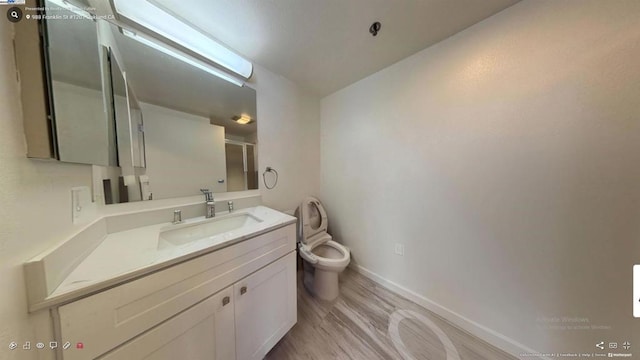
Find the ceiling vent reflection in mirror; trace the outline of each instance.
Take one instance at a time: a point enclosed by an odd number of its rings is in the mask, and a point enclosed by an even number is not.
[[[251,77],[253,70],[252,63],[196,29],[147,0],[111,0],[114,11],[117,15],[177,44],[210,61],[220,66],[220,68],[230,72],[246,80]],[[140,34],[136,34],[139,38],[135,40],[144,39]]]
[[[245,125],[253,122],[253,120],[250,116],[245,114],[241,114],[240,116],[233,116],[231,119],[238,123],[238,124]]]

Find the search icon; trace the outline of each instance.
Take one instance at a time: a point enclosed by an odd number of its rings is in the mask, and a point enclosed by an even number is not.
[[[16,7],[10,7],[7,13],[7,17],[10,22],[14,22],[15,23],[21,20],[23,15],[22,11],[20,8]]]

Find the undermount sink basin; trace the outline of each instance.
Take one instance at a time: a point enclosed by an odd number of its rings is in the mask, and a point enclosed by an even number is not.
[[[263,222],[249,213],[240,213],[225,216],[221,218],[214,218],[191,224],[187,224],[173,225],[177,228],[163,231],[159,234],[158,248],[174,247],[188,244],[205,239],[206,239],[235,230]]]

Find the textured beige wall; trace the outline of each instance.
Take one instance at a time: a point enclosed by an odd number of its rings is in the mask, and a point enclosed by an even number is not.
[[[2,347],[0,359],[36,359],[38,355],[44,360],[50,352],[32,350],[31,352],[20,351],[8,352],[9,341],[47,341],[51,338],[48,311],[42,311],[32,315],[28,314],[22,268],[22,263],[67,237],[78,228],[72,225],[70,188],[74,186],[91,186],[91,166],[64,164],[51,161],[27,160],[18,83],[16,76],[12,45],[13,29],[9,22],[2,20],[0,24],[0,343]]]
[[[304,91],[290,81],[257,65],[254,74],[256,83],[258,118],[259,187],[265,204],[279,210],[295,209],[305,196],[319,194],[320,172],[320,129],[319,124],[320,102],[319,98]],[[274,190],[265,189],[262,174],[267,166],[275,168],[279,174],[279,182]],[[268,174],[267,180],[272,181]]]
[[[321,196],[327,207],[332,235],[352,249],[353,259],[365,268],[516,342],[539,351],[594,351],[595,342],[631,340],[640,345],[640,323],[632,320],[631,264],[640,262],[640,65],[640,1],[630,0],[600,1],[531,0],[517,4],[472,27],[321,100]],[[586,317],[591,325],[612,326],[612,330],[545,330],[552,317]],[[405,243],[405,257],[394,255],[394,242]]]

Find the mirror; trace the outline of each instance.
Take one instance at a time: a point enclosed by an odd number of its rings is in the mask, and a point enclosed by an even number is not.
[[[99,44],[96,24],[94,20],[80,16],[47,0],[45,4],[47,13],[52,19],[44,23],[46,37],[45,62],[48,74],[48,83],[50,98],[49,104],[52,121],[55,130],[54,143],[58,159],[65,162],[106,165],[116,165],[115,133],[106,111],[101,68],[106,59],[106,54],[102,53]],[[53,17],[65,18],[74,20],[57,20]]]
[[[82,9],[75,9],[71,3],[45,0],[48,15],[56,15],[61,20],[47,19],[42,21],[46,39],[43,55],[46,71],[48,105],[53,134],[47,134],[57,159],[61,161],[99,165],[94,172],[95,184],[102,184],[106,204],[198,195],[201,188],[208,188],[215,193],[258,189],[257,155],[256,92],[249,87],[236,85],[213,75],[199,64],[183,62],[185,54],[155,40],[142,42],[132,29],[125,30],[103,19],[84,18]],[[246,124],[235,120],[248,120]]]
[[[257,154],[256,94],[252,88],[237,86],[154,48],[142,43],[127,35],[118,26],[111,24],[111,73],[117,133],[118,169],[106,169],[102,173],[105,192],[106,204],[113,203],[197,195],[200,188],[208,188],[215,193],[258,189]],[[253,120],[248,124],[242,125],[232,119],[245,115]]]
[[[132,89],[128,86],[129,100],[129,113],[131,121],[131,140],[132,148],[133,166],[136,168],[146,168],[146,155],[144,137],[144,124],[142,110]]]
[[[108,59],[109,89],[107,98],[111,109],[112,122],[115,126],[117,138],[116,146],[118,167],[104,169],[102,176],[103,189],[106,203],[110,203],[127,202],[135,200],[141,200],[133,189],[127,186],[126,180],[135,177],[135,171],[133,157],[133,142],[132,129],[130,120],[129,91],[124,77],[124,73],[121,68],[111,49],[107,49]]]
[[[117,61],[114,57],[110,57],[111,81],[112,86],[111,93],[117,134],[118,166],[128,169],[133,167],[132,157],[126,155],[131,153],[131,142],[129,118],[129,109],[127,97],[127,88],[123,73]]]

